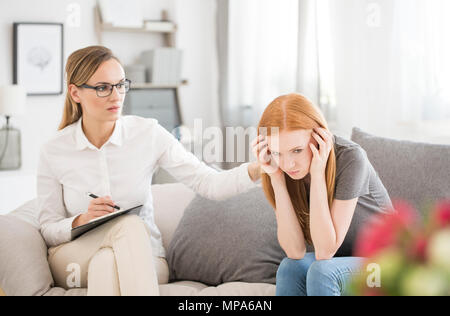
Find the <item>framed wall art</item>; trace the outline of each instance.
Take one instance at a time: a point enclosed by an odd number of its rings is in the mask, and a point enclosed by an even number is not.
[[[13,79],[13,83],[24,86],[28,95],[59,95],[63,93],[63,54],[64,26],[60,23],[14,23],[14,49],[13,56],[14,60]]]

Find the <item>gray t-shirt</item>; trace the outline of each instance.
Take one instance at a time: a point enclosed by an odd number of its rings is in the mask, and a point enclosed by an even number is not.
[[[392,204],[387,191],[369,160],[365,151],[358,144],[335,135],[336,173],[335,199],[340,200],[351,200],[358,197],[357,204],[349,230],[343,243],[335,256],[351,256],[353,253],[353,249],[359,230],[373,215],[386,212],[392,210]]]

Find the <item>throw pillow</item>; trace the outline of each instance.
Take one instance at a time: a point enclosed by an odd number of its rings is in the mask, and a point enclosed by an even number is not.
[[[6,216],[0,216],[0,286],[8,296],[40,296],[45,294],[53,285],[53,281],[47,259],[47,247],[38,230],[28,223],[8,215]]]
[[[171,281],[180,280],[197,281],[208,285],[215,286],[223,283],[237,281],[253,283],[270,283],[275,284],[276,272],[281,261],[286,255],[279,245],[277,237],[277,225],[274,211],[267,201],[261,188],[257,188],[248,192],[229,199],[225,201],[213,201],[197,196],[187,208],[175,232],[169,247],[167,257],[170,269],[170,277]]]

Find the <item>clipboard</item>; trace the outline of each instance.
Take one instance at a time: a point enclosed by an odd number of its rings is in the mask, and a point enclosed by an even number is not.
[[[139,215],[143,205],[141,205],[125,210],[117,211],[107,215],[100,217],[96,218],[85,224],[72,229],[71,232],[71,240],[73,240],[77,238],[83,234],[109,221],[115,218],[125,214],[132,214]]]

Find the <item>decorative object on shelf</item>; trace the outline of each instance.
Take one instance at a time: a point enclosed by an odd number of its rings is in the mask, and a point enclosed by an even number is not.
[[[129,0],[125,1],[119,0],[98,0],[99,11],[103,23],[115,27],[139,28],[143,28],[144,24],[143,19],[143,11],[142,2],[139,0]]]
[[[362,230],[358,237],[355,255],[367,258],[363,271],[367,271],[354,279],[350,287],[350,294],[356,295],[379,296],[450,296],[450,202],[445,200],[426,208],[420,213],[406,202],[398,202],[393,204],[396,212],[383,215],[368,223]],[[417,214],[426,214],[426,220],[422,222]]]
[[[125,100],[123,115],[135,115],[147,118],[154,118],[158,120],[160,124],[170,132],[183,123],[179,103],[178,89],[176,87],[156,88],[138,88],[133,85],[132,89],[129,91]]]
[[[0,129],[0,170],[13,170],[20,169],[21,165],[21,138],[20,131],[9,124],[10,118],[12,116],[20,115],[24,113],[26,98],[26,92],[25,88],[17,85],[1,86],[0,89],[0,115],[6,116],[6,125]]]
[[[177,25],[169,19],[168,11],[162,9],[161,16],[161,20],[143,20],[143,24],[120,26],[113,23],[114,21],[108,16],[108,12],[104,13],[104,5],[110,7],[112,2],[108,1],[100,1],[94,9],[95,28],[99,44],[106,45],[103,41],[103,33],[136,33],[148,36],[158,35],[162,37],[164,47],[169,53],[165,54],[168,59],[160,63],[155,61],[153,57],[143,58],[138,58],[136,65],[130,65],[125,68],[126,76],[133,82],[125,100],[124,115],[135,115],[147,118],[154,118],[158,120],[161,125],[171,132],[183,123],[179,94],[180,87],[187,85],[189,81],[180,79],[181,61],[182,51],[176,49],[175,35],[177,31]],[[155,71],[156,75],[152,73],[150,78],[142,78],[147,76],[148,63],[150,66],[159,65]],[[123,2],[126,6],[129,2]]]
[[[142,84],[146,83],[146,66],[141,64],[135,64],[133,65],[126,65],[124,68],[126,76],[133,84]]]
[[[28,95],[59,95],[63,93],[63,24],[57,23],[14,23],[14,66],[13,83],[18,84],[25,87]]]
[[[179,85],[181,81],[181,71],[182,51],[178,49],[169,47],[165,47],[161,48],[156,48],[152,50],[144,51],[141,56],[142,63],[147,66],[147,78],[149,83],[163,85]]]
[[[103,32],[122,32],[150,34],[153,33],[160,33],[163,37],[165,47],[176,47],[175,38],[175,34],[178,28],[176,24],[168,19],[168,12],[165,10],[162,11],[162,20],[142,20],[141,17],[134,19],[139,22],[125,25],[114,23],[114,19],[107,13],[105,14],[103,8],[100,3],[94,8],[95,28],[99,43],[103,45]],[[106,1],[109,7],[111,6],[110,1]],[[126,6],[129,2],[123,2]]]
[[[148,31],[166,33],[171,33],[176,32],[176,26],[173,22],[160,20],[144,20],[144,29]]]

